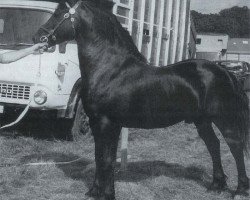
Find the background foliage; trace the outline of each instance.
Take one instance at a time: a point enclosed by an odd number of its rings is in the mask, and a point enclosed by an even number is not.
[[[227,34],[231,37],[248,38],[250,38],[250,10],[247,6],[241,7],[236,6],[231,8],[222,10],[219,13],[215,14],[203,14],[196,11],[191,11],[195,26],[198,33],[201,32],[206,32],[223,33]]]

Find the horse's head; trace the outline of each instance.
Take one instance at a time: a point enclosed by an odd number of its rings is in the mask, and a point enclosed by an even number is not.
[[[107,10],[108,6],[111,11],[114,4],[107,0],[60,0],[57,8],[51,17],[37,32],[34,36],[33,39],[35,43],[42,42],[48,42],[49,46],[51,46],[67,41],[75,39],[79,35],[79,31],[84,38],[84,34],[88,34],[91,29],[94,13],[92,12],[92,8],[100,8],[104,5]]]
[[[77,29],[77,25],[79,22],[78,12],[77,12],[82,1],[72,0],[68,0],[70,1],[60,1],[57,8],[54,13],[48,21],[41,27],[40,28],[34,36],[33,39],[35,43],[42,42],[48,42],[50,47],[51,46],[52,46],[59,43],[70,40],[73,40],[75,36],[75,30]]]

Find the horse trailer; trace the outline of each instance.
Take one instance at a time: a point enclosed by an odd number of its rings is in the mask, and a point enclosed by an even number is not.
[[[161,66],[171,64],[189,58],[194,58],[196,49],[195,44],[196,33],[192,21],[190,14],[190,0],[113,0],[115,4],[113,11],[117,18],[130,33],[140,52],[147,58],[148,62],[156,66]]]

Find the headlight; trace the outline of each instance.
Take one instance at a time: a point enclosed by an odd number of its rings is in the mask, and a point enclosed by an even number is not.
[[[45,92],[41,90],[37,91],[34,95],[34,99],[35,103],[38,103],[36,104],[40,105],[44,104],[47,100],[47,96],[46,92]]]

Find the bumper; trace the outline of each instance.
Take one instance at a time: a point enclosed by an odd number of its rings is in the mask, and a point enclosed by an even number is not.
[[[9,115],[18,115],[29,103],[30,101],[30,110],[35,111],[35,110],[41,113],[50,113],[48,112],[40,112],[43,111],[50,111],[54,113],[56,113],[57,117],[65,117],[65,113],[69,99],[70,95],[66,94],[56,94],[47,88],[42,86],[38,86],[36,87],[30,86],[30,91],[29,98],[24,99],[20,99],[3,96],[4,95],[0,96],[0,114]],[[34,94],[40,90],[41,90],[47,94],[47,99],[45,103],[41,105],[37,104],[34,100]]]
[[[45,87],[37,86],[39,87],[30,87],[30,91],[29,98],[25,99],[21,99],[8,97],[0,96],[0,103],[1,105],[8,104],[8,105],[11,104],[15,105],[26,106],[30,101],[30,107],[34,109],[44,110],[59,109],[65,109],[67,108],[67,104],[69,100],[70,95],[68,94],[56,94],[54,93],[50,90]],[[41,105],[37,104],[34,100],[34,95],[38,90],[45,92],[47,96],[47,99],[45,103]]]
[[[52,118],[50,117],[57,118],[69,118],[64,114],[66,113],[66,109],[44,109],[34,108],[30,107],[27,114],[29,117],[36,118]],[[9,118],[9,117],[14,120],[15,119],[22,113],[26,106],[27,105],[13,104],[6,104],[0,103],[0,119],[1,117],[6,118],[4,117]]]

